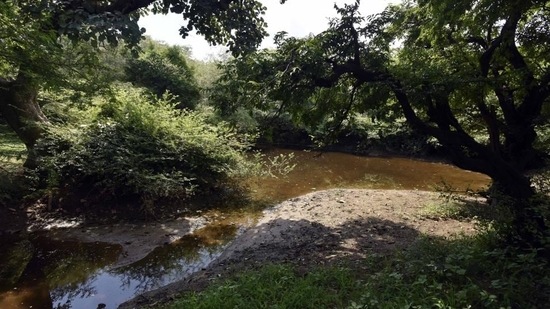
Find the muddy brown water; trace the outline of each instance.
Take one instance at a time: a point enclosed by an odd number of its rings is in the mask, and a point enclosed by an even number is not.
[[[47,233],[33,233],[22,239],[0,238],[0,308],[96,308],[100,305],[107,309],[116,307],[121,303],[139,294],[182,279],[205,267],[220,254],[227,245],[240,231],[244,217],[258,216],[258,208],[248,211],[244,208],[235,215],[226,213],[221,209],[212,210],[206,215],[224,220],[209,220],[214,223],[198,230],[172,243],[158,247],[141,260],[121,267],[113,267],[124,253],[120,245],[101,242],[86,243],[69,239],[59,239]],[[462,170],[446,164],[391,157],[363,157],[339,153],[323,153],[283,150],[267,151],[268,156],[295,154],[293,162],[297,164],[296,168],[285,177],[255,179],[248,181],[254,198],[273,203],[314,191],[342,187],[350,188],[405,189],[434,190],[444,187],[459,191],[484,189],[489,183],[489,179],[484,175]]]

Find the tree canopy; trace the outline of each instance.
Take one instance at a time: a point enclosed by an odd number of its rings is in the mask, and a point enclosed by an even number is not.
[[[357,112],[365,112],[376,118],[398,110],[413,128],[436,138],[457,166],[490,175],[501,192],[520,200],[530,197],[534,192],[526,172],[539,164],[549,151],[536,148],[537,130],[547,122],[544,112],[550,97],[550,22],[550,2],[541,0],[511,0],[503,1],[469,0],[452,1],[418,0],[390,6],[380,14],[364,17],[358,11],[360,2],[336,8],[340,16],[332,20],[328,29],[320,34],[305,38],[293,38],[281,33],[276,36],[276,50],[265,50],[235,60],[228,65],[223,83],[244,101],[258,105],[275,103],[302,119],[328,115],[336,128]]]
[[[148,40],[142,44],[142,49],[139,58],[130,58],[125,68],[127,79],[133,83],[147,88],[160,97],[167,91],[178,97],[179,103],[178,108],[194,108],[200,99],[199,89],[192,70],[186,60],[187,54],[181,47],[175,46],[167,46],[153,42]]]
[[[200,0],[54,0],[7,0],[0,3],[0,14],[2,35],[0,39],[0,112],[5,120],[27,146],[28,151],[27,166],[33,166],[35,160],[34,145],[43,132],[42,126],[48,122],[37,102],[38,91],[42,87],[71,80],[61,72],[65,66],[62,60],[65,49],[63,43],[68,40],[77,45],[81,42],[87,42],[96,48],[104,44],[116,45],[123,41],[131,47],[137,46],[144,32],[137,24],[139,17],[147,12],[163,14],[170,12],[180,14],[187,23],[179,31],[182,37],[187,36],[189,32],[195,30],[211,43],[228,45],[235,56],[255,49],[266,34],[265,30],[266,24],[262,17],[266,8],[257,0]],[[76,61],[90,54],[73,57]]]
[[[28,148],[30,160],[34,157],[34,145],[43,132],[40,125],[48,122],[36,100],[40,87],[68,79],[60,70],[69,41],[75,46],[80,42],[88,42],[95,48],[104,44],[137,46],[143,34],[136,21],[146,12],[180,14],[187,23],[179,31],[183,37],[195,30],[213,44],[226,44],[237,58],[228,63],[224,77],[219,84],[235,100],[220,103],[226,108],[246,104],[290,111],[300,121],[313,124],[324,118],[336,130],[356,113],[365,113],[374,118],[402,117],[415,129],[437,139],[457,166],[489,175],[499,190],[516,200],[515,207],[518,227],[535,216],[526,212],[526,200],[535,194],[527,171],[540,165],[549,152],[538,143],[537,131],[546,124],[550,91],[550,0],[407,0],[398,5],[392,5],[380,14],[362,17],[358,10],[361,1],[335,8],[341,17],[331,20],[328,29],[319,34],[304,38],[292,38],[281,32],[275,37],[276,49],[252,52],[266,35],[263,14],[266,8],[257,0],[61,0],[50,1],[8,0],[0,3],[0,31],[0,112]],[[161,52],[169,61],[159,62],[144,57],[142,65],[170,70],[178,60],[173,51]]]

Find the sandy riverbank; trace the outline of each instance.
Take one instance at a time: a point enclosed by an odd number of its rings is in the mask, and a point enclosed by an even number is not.
[[[182,281],[173,283],[161,289],[145,293],[124,304],[119,308],[138,308],[144,305],[169,300],[181,292],[201,289],[217,278],[223,278],[235,272],[260,266],[267,263],[292,263],[305,269],[312,266],[339,263],[361,267],[361,260],[371,254],[387,254],[395,250],[404,250],[421,237],[451,237],[461,234],[471,234],[475,232],[474,223],[468,221],[428,219],[424,214],[427,205],[436,205],[443,202],[437,193],[412,190],[378,190],[334,189],[315,192],[285,201],[266,210],[255,226],[249,228],[234,240],[218,259],[211,263],[208,268]]]

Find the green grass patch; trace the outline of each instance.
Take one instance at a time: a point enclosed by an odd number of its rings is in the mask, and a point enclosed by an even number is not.
[[[235,278],[213,286],[201,293],[188,294],[176,301],[158,308],[248,308],[342,308],[347,306],[350,299],[354,299],[360,296],[361,284],[349,270],[338,268],[318,269],[305,275],[298,274],[290,265],[269,265],[257,271],[244,272]]]
[[[468,195],[458,194],[446,191],[441,191],[439,200],[427,202],[420,213],[420,216],[426,218],[434,220],[441,220],[452,219],[456,220],[480,222],[483,226],[496,222],[508,222],[511,218],[510,210],[502,200],[498,203],[489,203],[476,199],[477,196],[472,194]]]
[[[458,220],[476,220],[482,218],[487,218],[489,215],[486,210],[489,206],[480,203],[468,202],[453,200],[447,201],[437,201],[429,202],[424,205],[420,215],[425,218],[437,220],[453,219]]]
[[[271,265],[259,270],[247,272],[225,281],[216,282],[203,292],[185,294],[176,301],[155,308],[355,308],[544,308],[550,301],[550,268],[547,260],[537,255],[537,251],[520,251],[506,246],[491,232],[484,232],[477,236],[464,237],[450,241],[441,239],[423,239],[411,249],[391,256],[376,256],[365,260],[365,271],[359,272],[344,268],[315,269],[304,275],[298,275],[292,266]]]
[[[3,169],[9,169],[20,168],[24,162],[26,154],[26,149],[24,144],[20,140],[14,132],[8,126],[4,124],[0,124],[0,164]]]

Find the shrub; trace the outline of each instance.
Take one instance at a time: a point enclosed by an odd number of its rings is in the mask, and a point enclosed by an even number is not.
[[[40,173],[45,180],[49,193],[53,192],[68,203],[74,202],[90,204],[140,205],[142,210],[150,211],[161,202],[181,202],[197,192],[204,193],[228,185],[229,177],[240,172],[246,165],[243,154],[248,145],[241,140],[224,124],[213,125],[208,123],[201,113],[175,109],[173,100],[166,95],[152,102],[146,100],[147,96],[142,90],[128,89],[117,89],[111,98],[102,97],[95,100],[95,106],[88,108],[85,113],[77,112],[82,121],[53,125],[48,130],[48,134],[39,143],[38,148],[41,155],[41,168]]]
[[[24,190],[22,172],[22,167],[25,157],[25,146],[11,130],[7,125],[0,123],[0,206],[5,206],[13,204],[22,197]]]
[[[200,99],[200,92],[192,68],[188,65],[185,53],[180,47],[174,46],[168,46],[152,41],[146,41],[143,47],[143,51],[138,58],[132,58],[128,60],[125,70],[127,80],[139,86],[146,87],[160,98],[165,92],[169,92],[177,97],[178,103],[178,108],[194,108]]]

